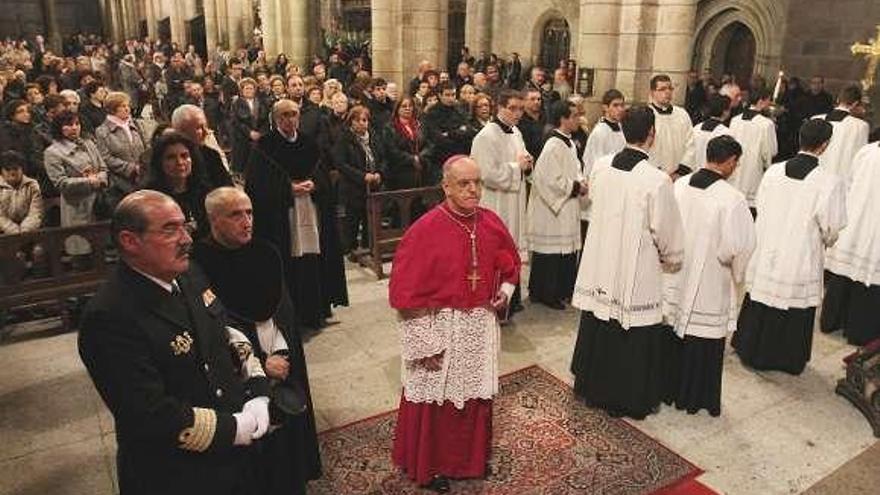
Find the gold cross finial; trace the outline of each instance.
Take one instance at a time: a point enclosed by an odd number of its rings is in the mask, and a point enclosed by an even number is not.
[[[880,62],[880,25],[877,25],[877,31],[878,33],[876,37],[869,40],[867,44],[859,43],[854,43],[851,48],[852,55],[865,57],[868,61],[865,77],[861,82],[864,90],[868,91],[874,86],[877,69]]]

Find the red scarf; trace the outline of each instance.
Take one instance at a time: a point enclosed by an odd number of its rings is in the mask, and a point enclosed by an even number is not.
[[[409,121],[405,121],[399,117],[393,120],[393,125],[396,131],[407,139],[411,144],[411,149],[413,154],[419,154],[420,122],[416,119],[409,119]]]

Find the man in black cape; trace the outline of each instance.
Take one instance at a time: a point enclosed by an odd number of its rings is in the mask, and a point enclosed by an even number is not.
[[[197,244],[194,251],[196,260],[210,280],[217,297],[222,301],[230,323],[245,334],[270,379],[270,414],[272,426],[263,442],[258,464],[260,493],[285,493],[304,494],[306,481],[321,477],[321,463],[305,358],[301,338],[298,332],[293,306],[285,287],[281,259],[275,248],[266,241],[252,237],[253,213],[250,200],[244,192],[233,187],[214,189],[205,200],[211,226],[211,236]]]
[[[320,150],[314,139],[299,131],[300,106],[289,100],[280,100],[273,106],[272,113],[276,128],[258,141],[246,171],[246,191],[253,200],[254,216],[254,236],[272,243],[278,250],[284,262],[288,286],[301,324],[314,330],[323,327],[330,316],[332,306],[348,306],[348,299],[343,259],[339,244],[330,183],[327,173],[320,164]]]

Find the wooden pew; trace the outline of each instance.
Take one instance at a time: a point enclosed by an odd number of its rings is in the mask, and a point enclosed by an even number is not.
[[[368,218],[371,241],[370,246],[370,259],[366,264],[374,271],[379,279],[385,278],[382,263],[392,258],[397,246],[402,238],[405,231],[415,221],[413,207],[418,205],[418,199],[426,212],[445,198],[442,189],[438,186],[428,187],[391,191],[371,192],[368,197]],[[382,220],[391,205],[395,205],[399,222],[398,226],[382,227]]]
[[[0,236],[0,313],[30,305],[64,300],[68,298],[93,294],[105,279],[109,265],[110,227],[109,222],[62,228],[49,228],[20,234]],[[91,247],[91,253],[72,257],[64,251],[65,240],[75,235],[86,239]],[[40,273],[29,262],[34,246],[40,246],[44,252]],[[21,259],[18,253],[24,253],[26,259]]]

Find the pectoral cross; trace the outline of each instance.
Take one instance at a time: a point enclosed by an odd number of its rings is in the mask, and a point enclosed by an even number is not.
[[[476,284],[482,280],[482,279],[477,272],[475,268],[466,278],[466,280],[470,282],[472,291],[476,291]]]
[[[877,28],[878,33],[877,37],[869,40],[868,44],[854,43],[851,48],[852,54],[856,56],[864,56],[868,61],[865,77],[862,81],[863,90],[867,92],[874,86],[877,69],[880,62],[880,24]]]

